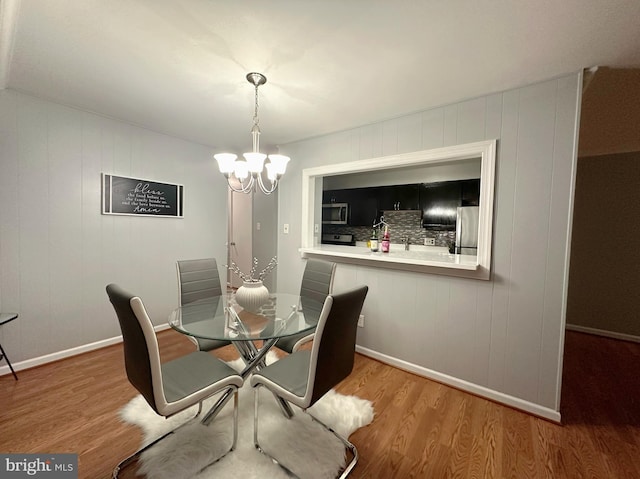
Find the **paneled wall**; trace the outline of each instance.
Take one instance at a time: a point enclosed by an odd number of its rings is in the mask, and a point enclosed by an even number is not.
[[[178,305],[175,260],[211,256],[219,258],[219,265],[226,264],[226,211],[227,191],[222,175],[216,174],[208,148],[95,115],[3,89],[0,99],[0,310],[19,312],[19,319],[1,329],[0,340],[9,353],[13,363],[23,367],[60,356],[64,351],[81,349],[91,343],[103,344],[107,340],[120,335],[118,324],[105,292],[107,283],[114,282],[142,297],[155,324],[163,325],[172,309]],[[184,219],[101,215],[100,176],[102,172],[184,185]]]
[[[296,291],[305,264],[297,250],[300,245],[301,170],[310,167],[496,138],[498,142],[492,276],[491,281],[485,281],[341,264],[337,268],[335,292],[360,284],[369,284],[370,290],[364,307],[365,325],[358,333],[358,349],[382,360],[552,419],[559,420],[559,411],[566,296],[567,261],[572,209],[578,104],[580,100],[581,73],[454,104],[281,147],[292,159],[288,173],[280,185],[279,222],[291,224],[290,235],[279,234],[279,263],[278,290]]]

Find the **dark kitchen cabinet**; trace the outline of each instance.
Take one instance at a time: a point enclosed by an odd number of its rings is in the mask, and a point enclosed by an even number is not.
[[[378,199],[374,188],[356,188],[350,190],[349,202],[350,218],[349,224],[352,226],[372,226],[376,220],[378,212]]]
[[[323,201],[322,199],[323,204],[336,203],[348,203],[349,189],[341,189],[339,190],[324,190],[323,193]]]
[[[376,188],[378,191],[378,210],[382,211],[395,210],[419,210],[419,184],[409,184],[407,185],[381,186]]]
[[[457,207],[461,206],[461,187],[458,181],[452,181],[450,182],[442,182],[422,184],[420,190],[420,203],[422,211],[423,227],[427,228],[448,229],[455,229]]]
[[[423,221],[423,227],[437,229],[455,229],[457,208],[461,206],[475,206],[479,205],[480,179],[471,179],[467,180],[451,181],[422,184],[420,188],[420,206],[422,211]]]
[[[480,184],[480,179],[479,178],[475,179],[465,180],[460,181],[461,185],[461,206],[479,206]]]
[[[429,183],[329,190],[323,191],[323,203],[345,203],[349,204],[348,222],[349,226],[370,226],[377,221],[383,211],[398,210],[422,210],[424,228],[449,229],[454,229],[456,220],[456,209],[460,206],[477,206],[479,202],[480,180],[476,179],[463,180]]]
[[[376,220],[378,213],[377,193],[375,188],[350,188],[352,189],[329,190],[323,191],[323,203],[347,203],[349,208],[348,217],[348,225],[353,226],[371,226]]]

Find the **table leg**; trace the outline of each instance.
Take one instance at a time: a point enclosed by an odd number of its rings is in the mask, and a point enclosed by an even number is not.
[[[252,359],[246,359],[247,365],[245,369],[241,374],[245,379],[245,371],[247,375],[255,369],[259,370],[267,365],[264,359],[267,352],[274,346],[277,341],[277,337],[266,341],[264,341],[262,349],[258,349],[252,341],[234,342],[234,345],[241,342],[242,346],[238,345],[239,352],[241,348],[246,349],[248,353],[246,357]],[[273,393],[275,399],[283,413],[289,420],[295,415],[289,403],[275,394]]]
[[[261,350],[259,350],[252,341],[238,341],[233,343],[236,348],[240,353],[245,363],[249,369],[248,372],[267,366],[264,360],[265,353],[260,357],[264,358],[258,362],[254,359],[259,355]],[[267,350],[267,353],[270,348],[270,346]],[[263,350],[264,348],[267,346],[263,346]]]
[[[228,388],[230,389],[225,390],[223,394],[202,418],[201,423],[205,425],[209,425],[211,421],[215,418],[220,411],[233,395],[233,388]]]
[[[286,401],[278,396],[274,393],[273,394],[275,399],[286,418],[290,419],[294,416],[294,412],[292,409],[290,404]]]
[[[246,365],[244,369],[239,373],[245,380],[255,369],[259,369],[266,366],[264,359],[269,350],[274,346],[278,338],[272,338],[263,342],[262,348],[258,349],[252,341],[232,341],[234,345],[245,361]],[[233,389],[228,389],[223,394],[209,410],[204,416],[201,422],[207,426],[216,416],[233,395]],[[281,398],[274,394],[274,396],[284,415],[288,418],[293,417],[294,413],[289,403]]]

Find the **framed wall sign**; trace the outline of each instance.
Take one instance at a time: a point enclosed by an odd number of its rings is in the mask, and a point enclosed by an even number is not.
[[[128,177],[111,175],[102,173],[102,214],[127,215],[138,215],[147,216],[183,218],[183,185],[156,182],[148,180]]]

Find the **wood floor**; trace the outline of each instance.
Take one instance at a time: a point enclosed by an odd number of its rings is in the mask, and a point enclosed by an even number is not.
[[[391,367],[357,354],[355,372],[337,388],[342,392],[373,400],[376,414],[373,424],[352,434],[351,439],[359,448],[360,460],[350,477],[378,479],[403,478],[551,478],[555,479],[596,478],[640,478],[640,345],[568,331],[566,341],[562,409],[563,425],[558,425]],[[116,412],[136,394],[124,374],[121,346],[117,345],[19,373],[19,382],[10,375],[0,376],[0,452],[37,453],[79,453],[79,478],[96,479],[109,478],[114,464],[138,448],[140,437],[137,428],[120,423]],[[168,360],[193,349],[191,343],[172,330],[159,333],[162,358]],[[230,347],[220,355],[226,360],[236,355]]]

